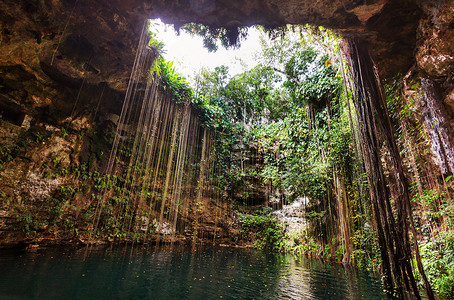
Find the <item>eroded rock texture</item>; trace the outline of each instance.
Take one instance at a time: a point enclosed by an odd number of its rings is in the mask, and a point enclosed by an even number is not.
[[[98,98],[103,89],[107,98],[118,106],[123,96],[121,94],[125,89],[130,68],[134,55],[134,48],[138,34],[135,27],[105,4],[91,1],[60,1],[0,1],[0,103],[9,111],[20,111],[39,119],[49,118],[58,123],[71,114],[75,102],[80,101],[79,107],[83,107]]]
[[[197,22],[213,26],[235,27],[242,25],[260,24],[271,27],[287,24],[303,24],[308,23],[325,26],[337,30],[342,34],[359,36],[371,43],[383,74],[388,75],[405,71],[414,62],[412,57],[416,38],[416,29],[421,11],[413,0],[353,0],[287,1],[265,0],[240,1],[224,0],[189,0],[185,1],[143,0],[90,1],[86,0],[29,0],[11,1],[0,1],[0,76],[1,102],[11,110],[24,112],[36,116],[51,116],[54,121],[61,121],[74,113],[71,108],[76,101],[82,101],[79,107],[95,102],[102,90],[108,93],[109,102],[118,107],[121,97],[115,92],[125,92],[136,46],[144,19],[160,17],[167,22],[178,24]]]
[[[445,107],[450,118],[453,118],[452,111],[454,107],[454,1],[427,1],[422,4],[426,17],[421,20],[418,30],[418,42],[416,52],[417,69],[419,69],[422,77],[428,78],[434,81],[440,95],[440,101],[444,102]]]

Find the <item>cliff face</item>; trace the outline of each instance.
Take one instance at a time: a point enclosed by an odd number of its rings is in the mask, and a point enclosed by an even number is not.
[[[113,126],[109,119],[110,113],[119,114],[133,60],[138,34],[133,23],[129,22],[103,3],[84,1],[0,1],[0,8],[0,141],[0,196],[1,200],[0,237],[2,245],[14,245],[26,240],[34,240],[36,236],[25,235],[34,232],[51,239],[74,238],[73,224],[79,215],[89,204],[89,196],[86,191],[74,196],[72,201],[66,201],[60,192],[70,185],[77,189],[87,183],[67,173],[76,166],[86,165],[87,175],[98,169],[110,146],[103,137]],[[53,228],[48,228],[50,224],[59,224]]]
[[[44,118],[59,122],[70,115],[76,101],[81,100],[83,105],[90,102],[90,98],[98,98],[96,94],[103,90],[109,99],[118,106],[127,83],[138,35],[137,26],[118,14],[104,3],[89,1],[1,1],[0,6],[0,92],[0,103],[8,110],[19,111],[39,119]]]
[[[452,126],[454,103],[454,6],[453,1],[427,1],[421,6],[424,10],[425,14],[419,25],[417,34],[418,40],[416,50],[416,68],[413,70],[422,78],[426,78],[435,82],[438,97],[450,120]]]

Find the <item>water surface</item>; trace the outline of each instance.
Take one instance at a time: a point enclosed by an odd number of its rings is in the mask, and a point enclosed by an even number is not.
[[[149,249],[125,247],[118,247],[113,249],[91,250],[87,248],[69,251],[60,249],[42,250],[35,253],[17,252],[0,252],[0,299],[7,299],[385,299],[377,275],[359,271],[353,268],[345,268],[341,265],[285,254],[269,254],[252,250],[225,248],[215,248],[193,251],[187,248],[170,251],[169,249]]]

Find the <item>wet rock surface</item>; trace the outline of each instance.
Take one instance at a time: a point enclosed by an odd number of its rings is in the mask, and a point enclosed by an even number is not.
[[[285,227],[287,233],[300,233],[307,229],[307,221],[305,216],[306,210],[305,208],[309,201],[306,197],[296,198],[291,204],[283,205],[281,209],[274,211],[273,214]]]
[[[438,93],[440,102],[444,102],[446,111],[452,120],[453,116],[452,109],[454,87],[454,4],[452,1],[427,1],[422,6],[426,15],[421,21],[418,30],[418,41],[416,51],[416,63],[421,77],[433,80]]]

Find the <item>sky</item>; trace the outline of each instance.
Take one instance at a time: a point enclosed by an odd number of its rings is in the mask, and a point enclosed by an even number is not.
[[[173,61],[175,69],[189,80],[203,67],[213,70],[216,66],[225,65],[229,67],[229,74],[232,76],[242,72],[253,67],[257,64],[254,59],[254,54],[259,51],[260,47],[259,39],[260,33],[254,28],[249,28],[247,39],[241,42],[241,47],[238,49],[231,49],[227,50],[220,45],[216,52],[209,52],[203,45],[203,39],[199,36],[193,36],[182,31],[178,36],[171,25],[166,25],[159,20],[152,20],[152,32],[157,33],[157,39],[165,44],[163,57],[168,61]]]

